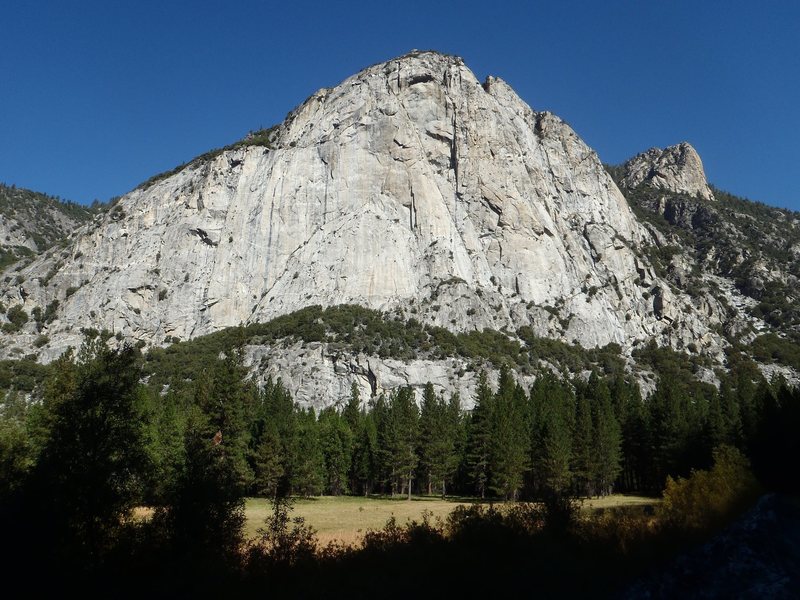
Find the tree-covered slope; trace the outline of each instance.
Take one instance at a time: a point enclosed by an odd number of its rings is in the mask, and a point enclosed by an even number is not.
[[[96,207],[91,208],[37,192],[0,183],[0,269],[4,269],[9,265],[24,257],[30,257],[62,241],[79,226],[92,218],[96,211]]]
[[[484,370],[496,374],[505,365],[529,385],[542,372],[555,372],[566,379],[596,371],[614,377],[625,375],[644,382],[663,376],[703,389],[712,364],[708,358],[644,344],[634,352],[633,360],[626,358],[618,345],[612,344],[602,348],[588,349],[551,339],[538,337],[526,326],[514,331],[489,330],[455,333],[443,328],[354,305],[325,308],[312,306],[264,323],[226,329],[216,333],[149,349],[144,355],[143,376],[152,389],[158,391],[191,385],[222,355],[230,354],[235,348],[244,348],[250,374],[261,380],[281,377],[300,403],[320,408],[335,404],[341,399],[334,389],[350,390],[355,382],[365,398],[376,392],[388,392],[408,384],[420,391],[438,373],[450,376],[448,381],[436,380],[437,392],[463,391],[464,406],[472,406],[479,371]],[[37,363],[35,353],[16,360],[0,361],[0,395],[17,392],[39,398],[50,367]],[[294,356],[298,348],[312,356],[315,362],[300,366],[303,382],[292,381]],[[87,330],[83,332],[90,337],[112,338],[110,331]],[[438,365],[452,365],[450,371],[436,371]],[[359,360],[367,367],[363,371],[353,367]],[[413,369],[402,365],[430,365]],[[123,341],[119,335],[111,344]]]

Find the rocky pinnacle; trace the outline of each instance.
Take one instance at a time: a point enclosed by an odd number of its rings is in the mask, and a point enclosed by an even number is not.
[[[623,165],[623,182],[626,187],[632,188],[645,183],[657,188],[701,198],[713,202],[714,196],[707,182],[701,159],[693,147],[686,142],[662,149],[653,148],[632,158]]]

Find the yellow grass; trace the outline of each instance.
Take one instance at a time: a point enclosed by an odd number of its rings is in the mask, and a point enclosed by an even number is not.
[[[295,500],[292,517],[299,516],[304,518],[306,523],[316,529],[320,544],[324,545],[331,541],[337,541],[349,544],[358,542],[365,532],[370,529],[381,529],[393,515],[400,526],[414,520],[421,520],[423,511],[431,511],[433,518],[440,517],[444,519],[456,506],[464,503],[440,499],[415,497],[411,500],[403,498],[373,498],[341,496],[337,497],[325,496]],[[270,501],[260,498],[248,498],[246,504],[245,538],[257,537],[257,529],[263,526],[265,518],[271,514]]]
[[[588,499],[583,502],[582,508],[585,510],[601,510],[615,508],[620,508],[654,506],[662,501],[657,498],[641,496],[616,494],[612,495]]]
[[[321,545],[334,541],[350,544],[358,543],[365,532],[370,529],[381,529],[393,515],[400,526],[414,520],[421,521],[424,510],[432,513],[433,519],[439,518],[445,519],[452,509],[466,502],[427,497],[415,497],[410,501],[404,498],[341,497],[318,497],[296,500],[292,516],[304,517],[306,523],[315,529]],[[644,506],[657,504],[658,500],[639,496],[614,495],[585,501],[582,510],[603,510],[611,508]],[[257,537],[257,530],[263,526],[265,518],[271,514],[270,501],[260,498],[248,498],[246,504],[245,537],[251,539]]]

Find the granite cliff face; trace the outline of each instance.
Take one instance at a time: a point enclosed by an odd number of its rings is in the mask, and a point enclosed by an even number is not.
[[[686,142],[662,149],[652,148],[627,161],[624,165],[623,186],[627,188],[634,188],[642,184],[647,184],[655,188],[688,195],[710,201],[714,201],[714,195],[707,182],[701,159],[693,147]]]
[[[27,313],[52,307],[50,320],[30,321],[3,345],[27,350],[39,334],[49,336],[40,356],[47,361],[81,340],[80,328],[91,327],[150,344],[193,337],[238,324],[263,321],[308,305],[359,304],[459,330],[530,326],[535,333],[591,347],[616,342],[626,349],[648,338],[680,349],[691,343],[709,354],[720,353],[721,341],[709,330],[720,311],[710,298],[684,296],[656,275],[641,248],[654,242],[654,234],[640,224],[594,152],[565,123],[552,114],[532,111],[503,80],[491,77],[481,84],[460,59],[430,52],[414,53],[366,69],[332,89],[320,89],[270,134],[269,147],[244,145],[194,161],[175,173],[128,193],[111,209],[74,234],[64,249],[51,250],[20,271],[23,283],[7,283],[0,299],[7,306],[21,305]],[[682,164],[691,166],[697,154],[684,147]]]

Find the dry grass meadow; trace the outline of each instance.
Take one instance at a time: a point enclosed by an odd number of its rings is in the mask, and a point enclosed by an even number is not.
[[[428,511],[434,520],[438,518],[444,519],[456,507],[469,502],[463,499],[444,499],[430,497],[396,498],[357,497],[347,496],[332,497],[328,496],[296,500],[292,516],[304,517],[305,523],[315,529],[321,546],[333,541],[348,544],[357,544],[367,530],[382,528],[390,518],[394,517],[400,526],[414,520],[421,521],[423,512]],[[659,501],[653,498],[623,495],[613,495],[583,501],[582,510],[602,510],[653,506]],[[271,508],[268,500],[261,498],[248,498],[246,504],[245,537],[251,539],[257,537],[257,530],[263,526],[265,518],[271,514]]]

